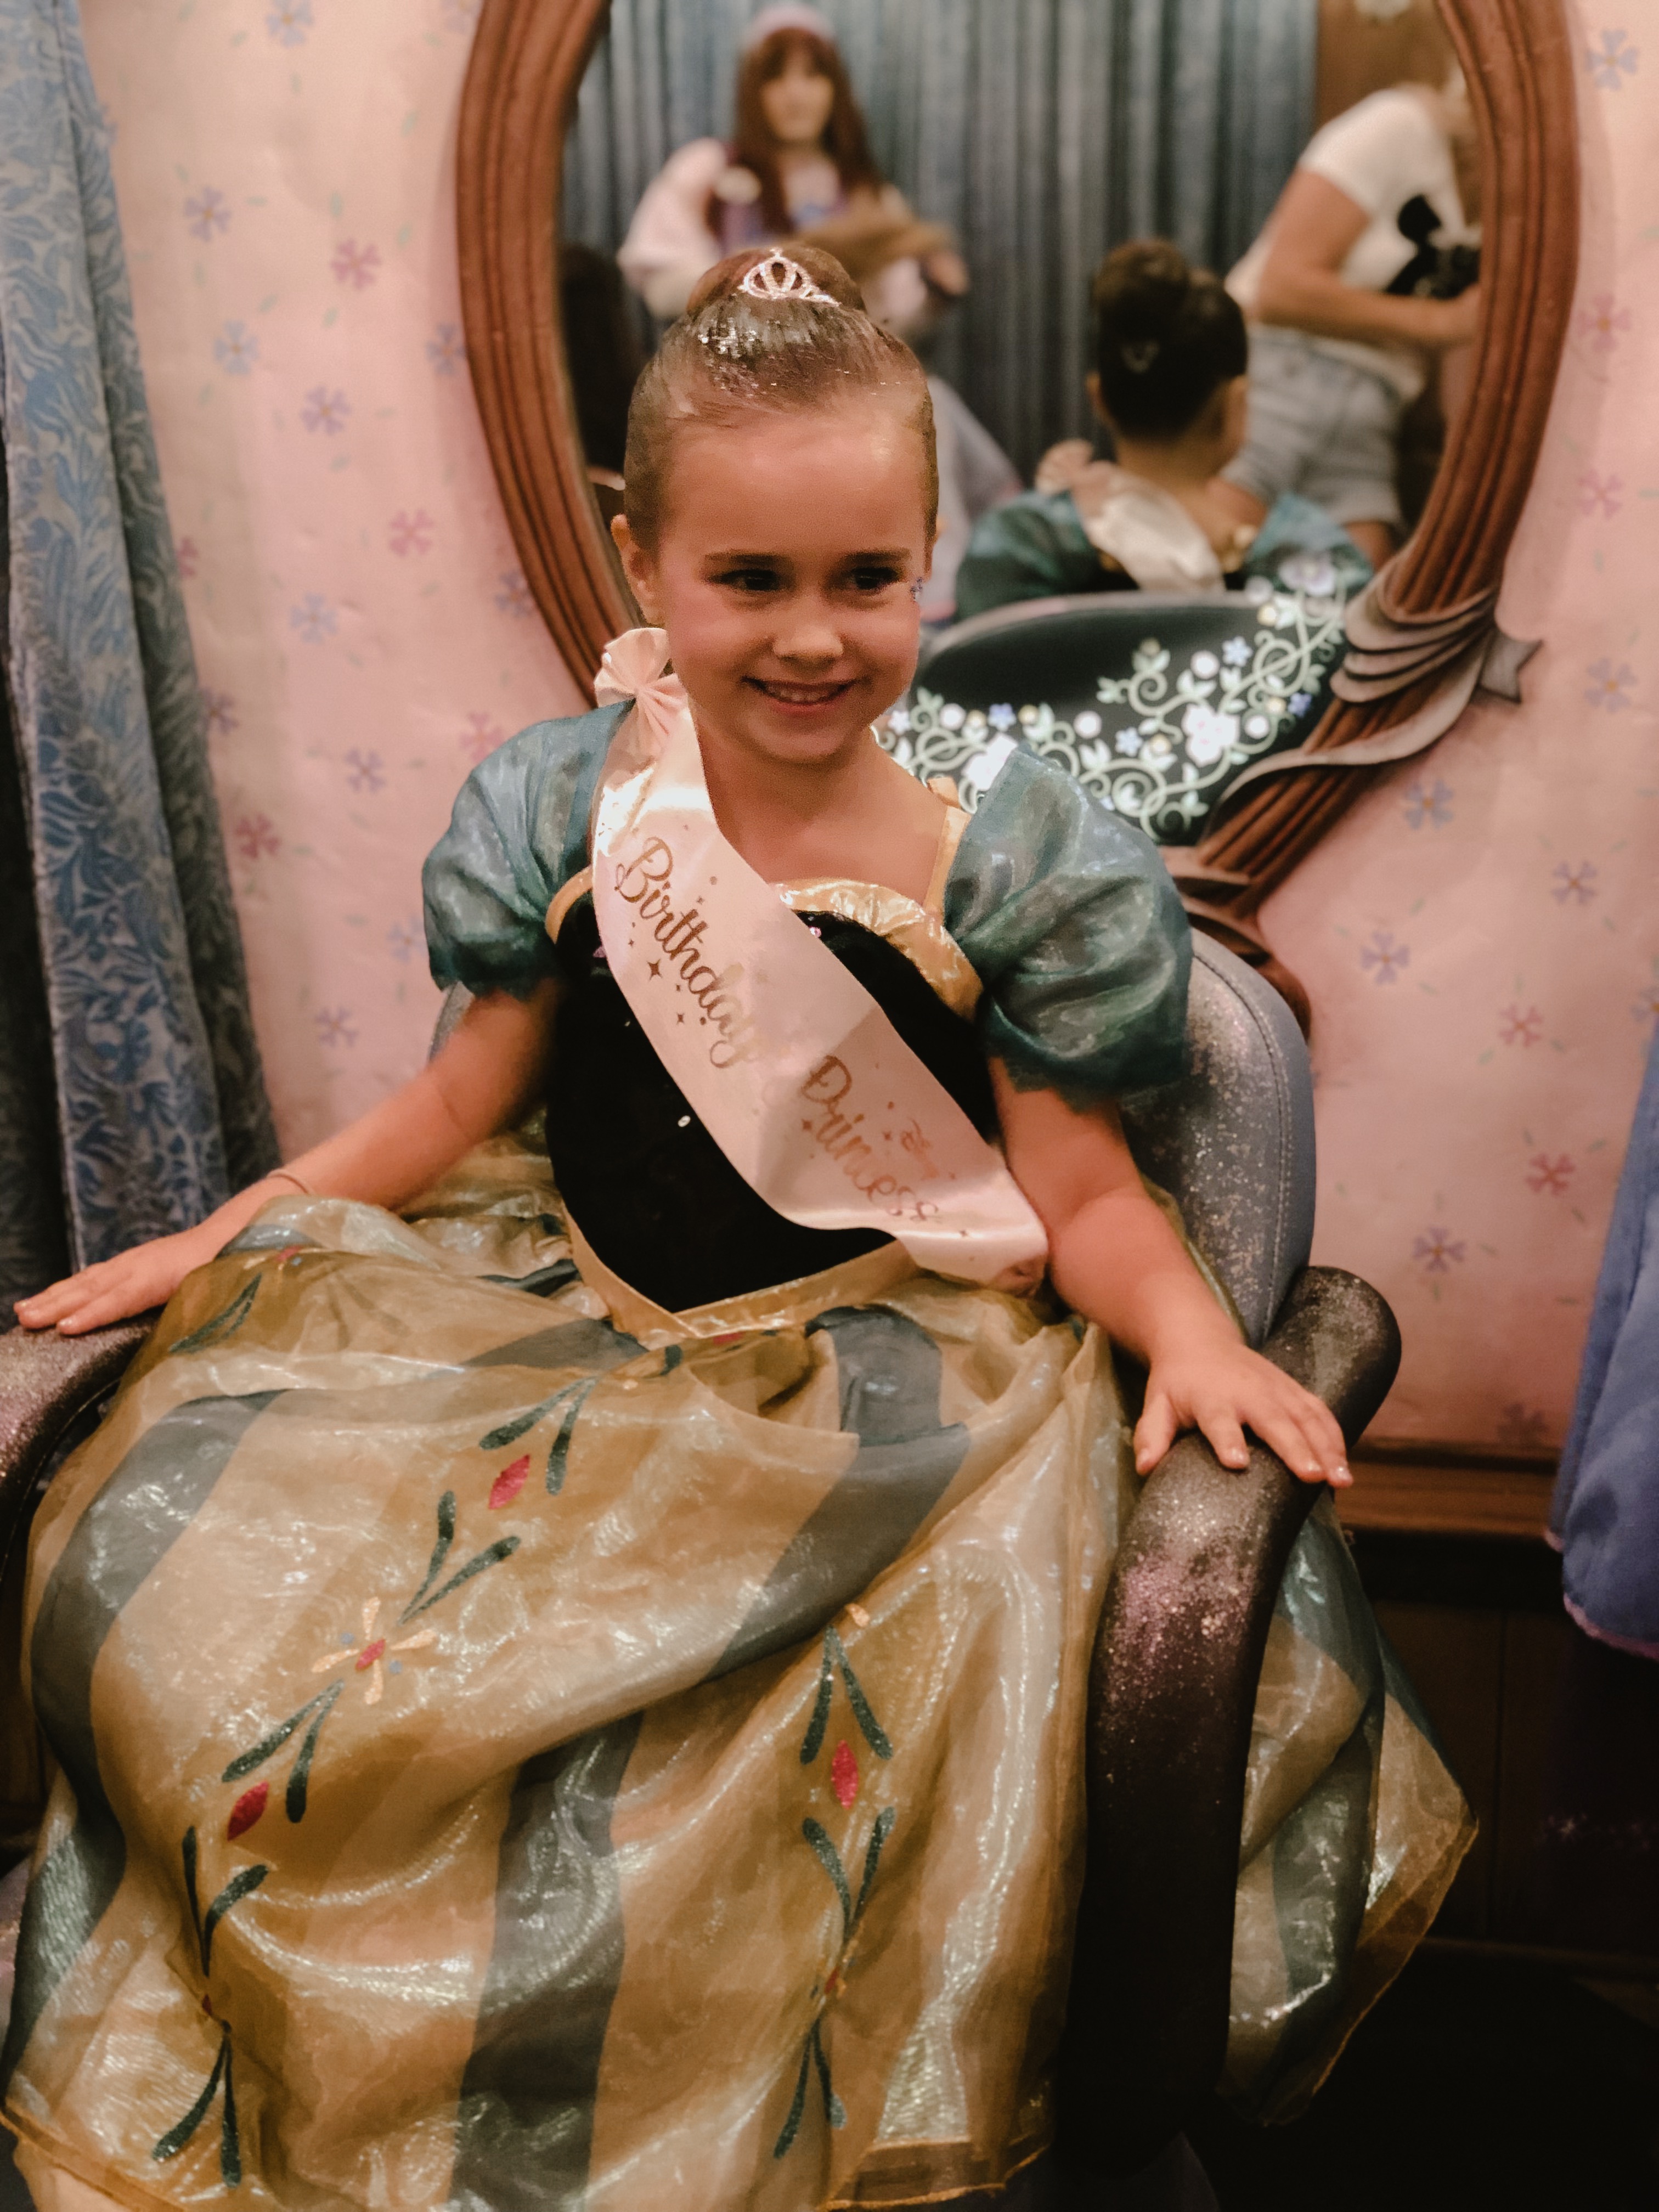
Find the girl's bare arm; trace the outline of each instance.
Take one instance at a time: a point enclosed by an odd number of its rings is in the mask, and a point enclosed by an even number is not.
[[[1246,1345],[1197,1273],[1166,1218],[1143,1188],[1114,1107],[1077,1113],[1051,1091],[1018,1089],[999,1062],[992,1070],[1008,1165],[1049,1233],[1049,1276],[1062,1298],[1147,1364],[1146,1405],[1134,1435],[1137,1468],[1149,1474],[1183,1428],[1200,1428],[1224,1465],[1243,1468],[1248,1457],[1245,1429],[1254,1431],[1301,1479],[1343,1486],[1350,1481],[1340,1429],[1326,1406]]]
[[[396,1207],[435,1181],[479,1141],[520,1120],[539,1094],[551,1045],[556,985],[544,982],[525,1000],[497,992],[475,1000],[438,1056],[412,1080],[348,1127],[291,1163],[291,1173],[307,1191]],[[71,1276],[15,1306],[21,1327],[77,1334],[163,1304],[189,1272],[212,1257],[270,1200],[295,1186],[269,1178],[240,1193],[194,1228],[148,1243]]]

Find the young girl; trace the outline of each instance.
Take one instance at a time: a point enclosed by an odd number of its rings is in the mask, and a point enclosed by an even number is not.
[[[1096,590],[1208,591],[1263,577],[1295,585],[1313,574],[1327,592],[1352,592],[1370,577],[1370,564],[1342,528],[1307,500],[1288,493],[1243,523],[1233,491],[1220,477],[1243,443],[1249,389],[1248,340],[1243,313],[1215,276],[1190,267],[1174,245],[1153,239],[1120,246],[1103,262],[1093,281],[1097,360],[1087,381],[1091,403],[1115,440],[1116,460],[1097,460],[1081,438],[1053,447],[1039,466],[1034,491],[994,509],[979,522],[957,579],[959,617],[1018,599]]]
[[[770,2209],[930,2202],[997,2185],[1043,2148],[1075,1892],[1085,1677],[1101,1591],[1133,1478],[1106,1335],[1148,1369],[1132,1461],[1144,1473],[1194,1422],[1233,1466],[1253,1431],[1310,1482],[1347,1480],[1327,1410],[1244,1346],[1132,1166],[1110,1099],[1180,1071],[1188,950],[1183,917],[1152,848],[1034,755],[1017,755],[971,821],[883,755],[869,727],[910,679],[935,496],[926,381],[830,259],[744,254],[712,271],[642,380],[631,413],[622,556],[648,623],[609,649],[595,713],[526,730],[473,774],[425,877],[434,975],[478,994],[429,1069],[389,1101],[203,1224],[55,1286],[21,1316],[72,1331],[171,1300],[106,1423],[48,1492],[34,1539],[27,1638],[33,1702],[61,1771],[34,1865],[10,2030],[8,2115],[41,2203],[193,2205],[232,2187],[256,2205]],[[1392,1689],[1338,1535],[1317,1513],[1295,1561],[1252,1783],[1236,2087],[1259,2093],[1285,2051],[1304,2067],[1346,2032],[1338,1985],[1361,1914],[1376,1987],[1459,1855],[1462,1806]],[[1309,1848],[1359,1802],[1376,1848]],[[557,1189],[515,1129],[539,1101]]]

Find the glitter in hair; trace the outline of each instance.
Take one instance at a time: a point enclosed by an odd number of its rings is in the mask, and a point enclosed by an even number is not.
[[[938,474],[932,404],[923,369],[908,346],[866,315],[856,288],[838,261],[819,250],[797,246],[787,257],[771,248],[750,249],[712,268],[694,289],[686,313],[669,330],[636,386],[629,409],[623,507],[634,538],[648,550],[658,543],[665,518],[674,436],[684,424],[726,425],[750,412],[805,412],[841,403],[854,392],[890,396],[920,440],[924,506],[930,534],[937,522]]]

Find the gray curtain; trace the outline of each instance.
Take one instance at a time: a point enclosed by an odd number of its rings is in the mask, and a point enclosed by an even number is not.
[[[1255,235],[1312,130],[1317,0],[823,0],[866,110],[877,159],[923,217],[951,224],[963,241],[976,289],[935,341],[929,365],[949,377],[1026,474],[1051,441],[1091,428],[1081,383],[1088,364],[1087,277],[1110,246],[1138,235],[1170,236],[1195,260],[1224,271]],[[614,0],[610,27],[583,83],[566,159],[564,236],[614,252],[644,186],[673,148],[695,137],[729,133],[738,45],[753,0]]]
[[[276,1158],[205,744],[204,721],[143,386],[102,115],[86,68],[76,0],[0,0],[0,422],[4,441],[3,712],[0,759],[0,1299],[8,1302],[63,1270],[192,1223]]]

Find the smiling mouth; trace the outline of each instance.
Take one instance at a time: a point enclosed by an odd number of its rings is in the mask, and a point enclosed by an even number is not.
[[[832,704],[849,693],[854,687],[852,680],[813,684],[779,682],[746,677],[744,683],[775,704],[799,709],[816,709]]]

